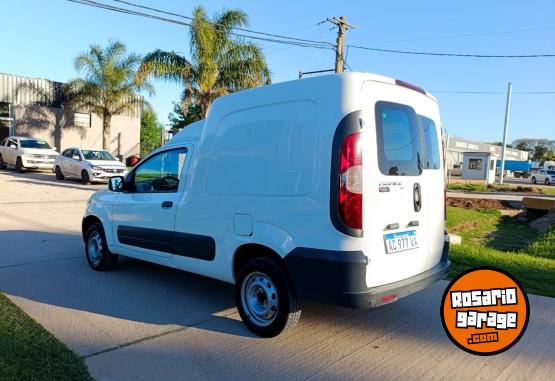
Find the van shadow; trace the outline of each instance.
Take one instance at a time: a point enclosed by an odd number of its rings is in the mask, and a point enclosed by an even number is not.
[[[90,269],[84,257],[82,238],[79,234],[20,231],[0,231],[0,241],[5,244],[0,257],[10,257],[9,266],[3,266],[0,260],[0,291],[8,294],[44,304],[130,321],[155,325],[177,325],[242,337],[257,338],[241,322],[235,309],[233,285],[171,268],[122,257],[117,269],[107,272],[95,272]],[[317,305],[309,303],[303,304],[303,315],[298,328],[287,333],[286,337],[295,337],[295,332],[302,332],[303,337],[317,337],[331,340],[338,335],[354,336],[352,345],[363,340],[371,340],[402,328],[407,335],[416,337],[427,342],[446,342],[438,315],[440,296],[445,285],[440,283],[430,289],[393,304],[370,310],[359,310]],[[429,321],[434,321],[432,330],[429,326]]]

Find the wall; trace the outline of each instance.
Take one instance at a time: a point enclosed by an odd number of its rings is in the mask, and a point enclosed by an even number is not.
[[[47,141],[59,151],[71,146],[100,149],[102,148],[102,117],[92,113],[90,128],[78,127],[73,126],[73,114],[65,112],[61,109],[33,105],[23,106],[15,105],[15,134],[25,136],[41,138]],[[140,118],[136,116],[124,115],[112,116],[110,152],[114,155],[121,154],[123,158],[139,153],[140,131]],[[118,133],[121,133],[120,150],[118,152]]]
[[[63,109],[63,92],[64,84],[44,79],[40,79],[0,73],[0,102],[7,102],[13,104],[14,110],[14,135],[31,136],[44,139],[60,151],[70,146],[100,149],[102,148],[102,118],[92,113],[91,120],[91,128],[74,127],[73,113]],[[121,154],[123,158],[140,152],[140,109],[136,108],[130,112],[112,117],[110,152],[115,155]],[[120,149],[118,152],[118,133],[121,133]]]

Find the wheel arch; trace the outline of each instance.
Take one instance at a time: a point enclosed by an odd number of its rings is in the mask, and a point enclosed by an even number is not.
[[[89,228],[93,223],[98,222],[104,227],[101,220],[97,216],[93,215],[89,215],[82,219],[82,232],[83,240],[87,239],[86,238],[86,233]]]
[[[235,250],[232,263],[233,279],[235,280],[242,266],[249,260],[255,258],[269,258],[275,261],[288,275],[287,267],[285,261],[276,251],[269,247],[258,243],[247,243],[240,246]]]

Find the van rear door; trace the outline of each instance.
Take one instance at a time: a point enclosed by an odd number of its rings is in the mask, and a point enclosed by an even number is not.
[[[368,287],[387,284],[411,277],[427,270],[439,262],[443,245],[443,226],[444,222],[443,199],[443,176],[439,148],[440,136],[437,127],[439,120],[436,101],[419,92],[393,84],[369,81],[363,86],[363,95],[367,106],[363,113],[365,123],[363,135],[363,212],[364,250],[369,259],[366,278]]]

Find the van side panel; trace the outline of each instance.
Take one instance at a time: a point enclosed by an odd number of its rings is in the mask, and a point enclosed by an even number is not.
[[[302,197],[312,192],[316,183],[318,143],[317,124],[317,105],[310,101],[298,101],[258,107],[232,113],[221,120],[218,126],[207,164],[207,170],[204,180],[204,190],[207,196],[233,197]]]

